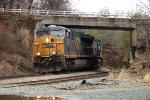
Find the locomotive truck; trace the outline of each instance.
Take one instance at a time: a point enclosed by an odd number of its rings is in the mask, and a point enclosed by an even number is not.
[[[33,62],[36,72],[49,72],[67,70],[72,70],[80,68],[97,68],[101,66],[102,62],[102,56],[101,58],[102,50],[101,41],[99,40],[94,39],[94,37],[85,33],[73,31],[67,28],[60,26],[50,25],[50,26],[38,29],[35,34],[34,44],[33,49]]]

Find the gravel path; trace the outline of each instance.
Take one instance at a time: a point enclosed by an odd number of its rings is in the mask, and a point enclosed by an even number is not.
[[[24,86],[16,87],[4,88],[0,87],[0,93],[3,94],[21,95],[30,96],[53,96],[58,97],[65,98],[65,100],[106,100],[143,100],[150,99],[150,85],[148,85],[142,86],[141,82],[137,80],[107,80],[104,76],[103,78],[87,79],[85,84],[81,84],[82,82],[82,80],[78,81],[63,83],[47,85],[33,86]]]

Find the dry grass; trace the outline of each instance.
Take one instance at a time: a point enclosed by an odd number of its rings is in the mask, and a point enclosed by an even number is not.
[[[25,45],[25,42],[24,44],[16,39],[16,38],[15,34],[12,34],[8,32],[4,33],[1,33],[0,31],[0,37],[1,35],[0,40],[0,51],[4,51],[8,53],[14,54],[18,54],[24,56],[24,57],[32,55],[31,54],[31,49],[27,48],[23,45]]]
[[[127,70],[123,69],[122,69],[117,78],[120,79],[127,79],[131,78],[129,72]]]
[[[0,52],[0,77],[11,76],[23,74],[29,74],[31,71],[32,63],[31,59],[32,49],[32,44],[35,25],[35,22],[33,18],[30,17],[32,16],[14,15],[4,14],[0,14]]]
[[[108,78],[109,79],[130,79],[131,77],[130,72],[129,74],[128,70],[124,69],[121,69],[120,72],[110,72]]]
[[[150,73],[148,73],[144,76],[143,81],[145,83],[150,83]]]
[[[21,56],[17,54],[9,54],[5,52],[1,52],[0,57],[4,57],[4,58],[0,60],[0,78],[3,77],[9,76],[22,75],[26,75],[31,74],[32,70],[32,61]]]
[[[108,78],[109,79],[116,79],[116,77],[114,73],[110,72]]]
[[[34,32],[35,26],[36,21],[33,18],[33,16],[18,14],[11,14],[3,13],[5,14],[0,14],[0,37],[1,35],[0,40],[0,51],[5,51],[10,53],[14,53],[24,56],[28,56],[30,55],[31,57],[31,52],[32,52],[31,48],[34,36]]]

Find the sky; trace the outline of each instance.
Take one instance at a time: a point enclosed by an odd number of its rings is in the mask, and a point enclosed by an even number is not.
[[[98,12],[105,8],[107,9],[108,8],[110,13],[114,13],[119,11],[120,12],[135,12],[137,10],[137,6],[140,2],[140,0],[70,0],[72,1],[72,5],[74,9],[75,8],[77,10],[84,12]],[[145,3],[147,1],[145,0],[141,0],[141,1]]]

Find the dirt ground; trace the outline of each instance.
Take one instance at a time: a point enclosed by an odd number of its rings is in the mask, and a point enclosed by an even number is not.
[[[29,59],[25,58],[20,55],[16,54],[9,54],[5,52],[1,52],[0,55],[0,57],[4,58],[0,60],[0,78],[5,77],[21,76],[33,74],[32,67],[32,61]]]

